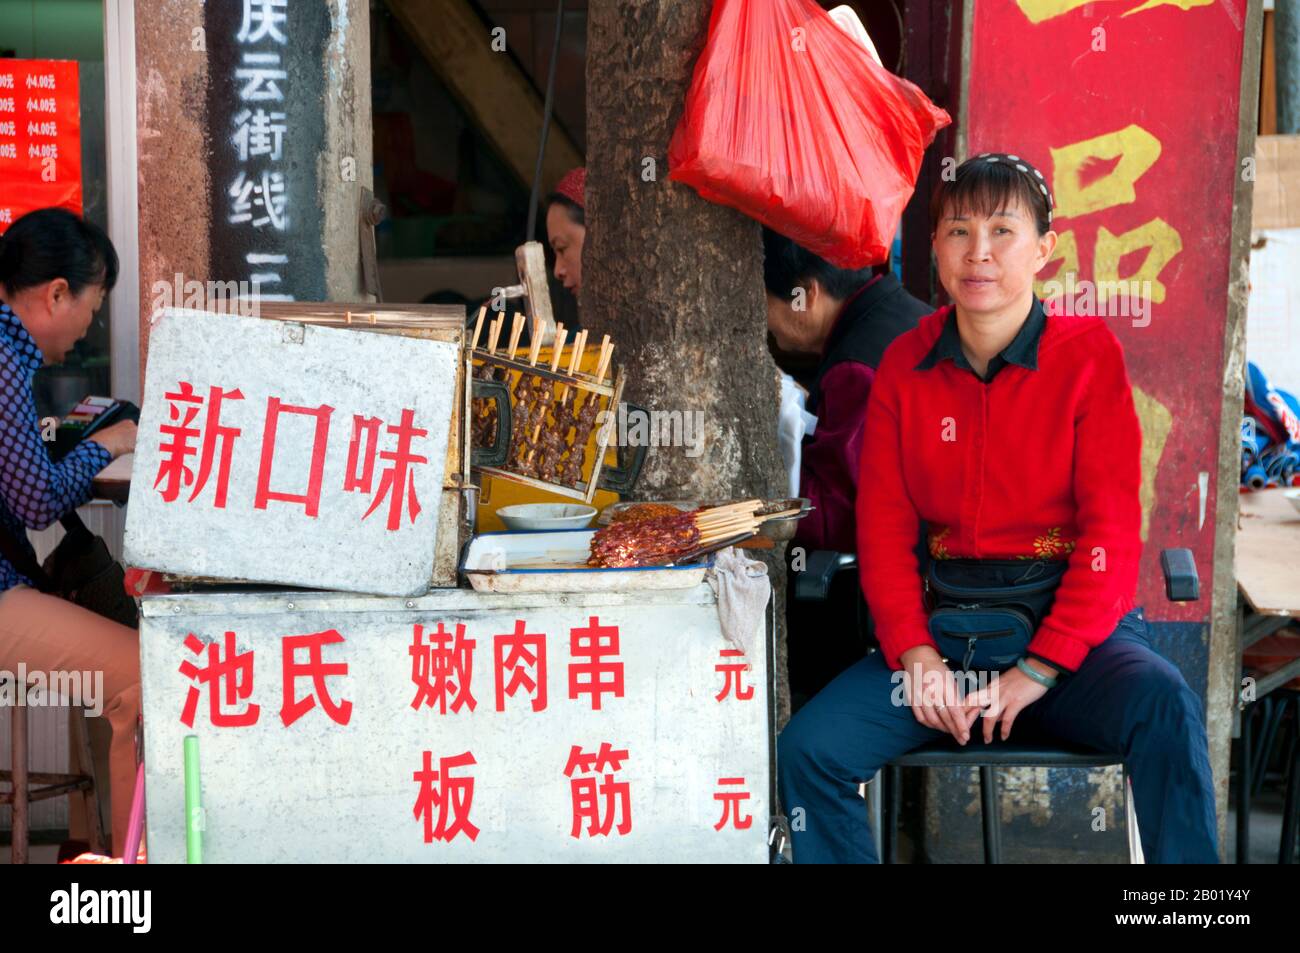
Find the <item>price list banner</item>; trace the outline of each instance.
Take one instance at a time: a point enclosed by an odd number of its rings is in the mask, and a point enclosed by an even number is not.
[[[0,59],[0,234],[25,213],[45,207],[61,207],[82,214],[82,185],[78,64],[74,61]]]

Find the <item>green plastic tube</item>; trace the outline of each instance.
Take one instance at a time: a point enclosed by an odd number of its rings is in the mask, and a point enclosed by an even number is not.
[[[202,811],[198,738],[195,734],[184,737],[184,778],[186,821],[186,842],[187,864],[202,864]]]

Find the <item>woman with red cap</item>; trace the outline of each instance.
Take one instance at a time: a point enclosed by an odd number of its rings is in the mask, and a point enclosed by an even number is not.
[[[566,173],[557,184],[554,192],[547,196],[546,224],[548,240],[555,257],[554,275],[576,298],[581,286],[582,249],[585,237],[585,167],[578,167]]]

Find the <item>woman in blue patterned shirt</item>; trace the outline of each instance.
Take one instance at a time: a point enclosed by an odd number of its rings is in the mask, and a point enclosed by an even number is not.
[[[134,450],[135,423],[124,422],[105,428],[54,464],[42,440],[32,389],[33,374],[41,365],[58,364],[86,333],[95,312],[117,279],[117,255],[103,230],[62,209],[43,209],[20,217],[0,239],[0,532],[10,540],[9,549],[35,557],[25,530],[46,528],[88,500],[94,475],[116,457]],[[122,850],[135,778],[134,736],[140,705],[138,632],[36,589],[33,581],[0,554],[0,670],[10,679],[22,663],[29,672],[102,672],[102,696],[96,700],[111,724],[110,779],[114,846]]]

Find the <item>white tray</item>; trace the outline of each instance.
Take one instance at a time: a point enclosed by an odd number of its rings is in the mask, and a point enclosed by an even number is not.
[[[537,592],[599,592],[693,588],[702,582],[707,569],[713,565],[713,557],[685,566],[664,566],[629,568],[591,568],[585,566],[594,529],[562,531],[489,533],[476,536],[467,549],[461,568],[476,591],[506,593]]]

